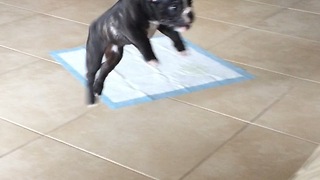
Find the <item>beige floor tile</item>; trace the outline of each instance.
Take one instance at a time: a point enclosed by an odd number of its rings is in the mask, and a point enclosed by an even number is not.
[[[301,137],[318,142],[320,143],[320,133],[319,129],[320,125],[320,85],[316,84],[308,83],[302,83],[298,85],[284,97],[281,101],[272,107],[272,108],[256,121],[256,123],[260,124],[295,135]]]
[[[318,146],[318,147],[299,170],[293,177],[292,180],[315,180],[320,179],[320,146]]]
[[[197,15],[218,20],[241,25],[249,26],[262,20],[283,9],[278,7],[272,6],[268,6],[261,4],[240,0],[227,0],[229,1],[223,0],[209,0],[207,1],[200,1],[195,3],[195,10]]]
[[[316,41],[320,41],[320,34],[318,30],[320,29],[320,15],[315,14],[307,13],[291,10],[285,10],[273,16],[258,23],[253,26],[256,28],[276,32],[293,36],[295,36],[312,40]]]
[[[289,7],[302,0],[250,0],[248,1],[255,2],[265,3],[267,4],[280,6]]]
[[[313,71],[310,76],[309,79],[316,80],[314,81],[320,82],[320,67],[319,67]]]
[[[46,11],[54,9],[68,5],[72,3],[79,2],[79,0],[65,0],[61,1],[49,0],[1,0],[0,2],[1,2],[18,7],[35,11],[47,12]]]
[[[215,150],[218,151],[186,178],[198,180],[207,179],[288,179],[298,170],[316,147],[312,144],[256,127],[250,127],[229,142],[220,149],[219,147],[244,126],[242,122],[168,99],[161,100],[116,110],[111,110],[102,104],[92,109],[87,109],[85,103],[85,88],[60,66],[0,47],[0,118],[7,119],[44,133],[48,132],[58,127],[51,135],[147,174],[162,179],[178,179]],[[193,28],[182,35],[194,43],[223,58],[232,60],[320,82],[319,66],[320,44],[305,40],[253,30],[247,30],[229,23],[260,28],[279,33],[320,41],[318,30],[320,26],[318,0],[196,0],[194,4],[197,17]],[[252,80],[175,97],[180,100],[243,119],[254,121],[262,125],[315,141],[320,142],[320,135],[317,130],[320,105],[318,90],[320,85],[302,82],[302,81],[236,64],[255,76]],[[76,0],[55,1],[51,0],[0,0],[0,44],[51,60],[49,51],[84,45],[87,37],[88,26],[39,14],[35,15],[32,11],[38,11],[85,23],[89,23],[109,7],[116,0],[98,0],[94,1]],[[0,119],[0,179],[46,179],[148,179],[143,176],[60,143],[45,138],[39,139],[1,158],[1,156],[40,136]],[[275,6],[289,7],[314,12],[308,14]],[[256,3],[251,1],[256,1],[269,4]],[[17,7],[2,4],[7,3]],[[269,108],[266,113],[260,114]]]
[[[66,71],[61,67],[59,65],[43,61],[37,62],[14,71],[4,74],[0,76],[0,100],[0,115],[4,118],[8,119],[34,129],[42,132],[46,132],[75,118],[88,110],[85,105],[85,98],[84,94],[85,88],[77,81]]]
[[[254,120],[255,117],[266,108],[272,104],[284,94],[295,84],[295,80],[286,77],[263,71],[254,69],[253,68],[243,67],[251,74],[256,77],[254,79],[247,81],[237,83],[220,87],[209,89],[197,92],[176,97],[177,99],[223,113],[249,121]]]
[[[87,37],[87,31],[88,27],[84,25],[80,25],[75,23],[46,16],[42,15],[38,15],[26,19],[1,26],[0,27],[1,36],[0,37],[0,44],[23,51],[32,54],[46,58],[51,59],[49,52],[56,50],[73,47],[77,46],[84,45]]]
[[[73,179],[82,180],[121,179],[137,179],[141,180],[150,179],[138,174],[113,164],[106,161],[84,153],[62,144],[48,139],[43,138],[32,143],[0,159],[0,179],[7,180],[68,180]]]
[[[83,1],[60,8],[53,11],[47,12],[49,14],[77,21],[84,23],[89,24],[94,20],[99,17],[99,16],[113,5],[116,1],[117,0],[95,0],[93,4],[93,1]]]
[[[52,133],[51,135],[58,138],[116,161],[120,163],[148,174],[154,177],[162,179],[177,179],[199,162],[216,148],[229,138],[244,125],[243,123],[196,108],[191,107],[171,100],[161,100],[150,103],[118,110],[108,110],[105,106],[101,106],[85,116]]]
[[[189,31],[186,32],[181,34],[183,37],[189,40],[193,43],[203,48],[207,49],[224,40],[230,37],[243,30],[245,29],[243,28],[218,22],[216,22],[209,20],[201,18],[197,18],[194,23],[192,27]]]
[[[312,12],[316,13],[320,13],[320,1],[318,0],[303,0],[293,6],[291,7],[294,8],[298,9]]]
[[[27,64],[29,64],[39,60],[39,59],[34,58],[29,56],[14,52],[10,50],[3,48],[0,47],[0,69],[0,74],[5,73],[14,69],[19,68]]]
[[[319,55],[320,57],[320,44],[308,41],[266,32],[251,30],[247,30],[230,39],[226,40],[222,43],[210,49],[215,54],[223,58],[233,60],[239,62],[244,63],[279,72],[305,78],[310,76],[310,73],[320,66]]]
[[[0,160],[4,154],[8,153],[16,148],[19,148],[19,146],[23,145],[31,141],[32,140],[36,139],[39,135],[24,129],[20,127],[14,125],[5,121],[0,119]]]
[[[34,15],[35,13],[29,11],[23,10],[9,6],[1,4],[0,5],[0,12],[1,16],[0,17],[0,25],[6,23],[21,19]]]
[[[262,180],[282,180],[290,178],[293,173],[295,173],[316,147],[316,145],[312,144],[286,136],[282,135],[263,129],[255,127],[250,127],[244,131],[216,152],[211,158],[206,161],[186,178],[186,180],[201,180],[224,179],[244,179],[253,180],[257,179]]]

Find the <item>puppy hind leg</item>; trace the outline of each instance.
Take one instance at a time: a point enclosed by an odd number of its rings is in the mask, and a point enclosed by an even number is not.
[[[102,64],[101,69],[99,75],[94,84],[94,92],[99,95],[101,95],[103,90],[104,82],[109,73],[113,70],[120,61],[123,55],[123,47],[118,47],[115,45],[111,45],[107,47],[105,51],[106,61]]]
[[[96,48],[93,48],[87,45],[86,50],[86,58],[87,76],[86,74],[87,80],[87,84],[88,98],[87,103],[90,104],[95,104],[96,100],[93,87],[96,75],[101,66],[101,64],[104,52]]]

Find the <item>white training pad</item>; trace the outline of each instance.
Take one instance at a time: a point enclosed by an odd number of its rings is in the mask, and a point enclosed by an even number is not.
[[[166,37],[162,36],[151,39],[153,49],[160,63],[158,67],[155,68],[149,65],[144,61],[140,52],[132,45],[125,46],[123,58],[116,68],[108,76],[105,82],[101,100],[112,108],[116,108],[135,104],[191,92],[203,89],[253,78],[252,76],[241,69],[236,67],[225,61],[220,59],[191,43],[186,41],[187,51],[187,55],[183,56],[176,51],[171,40]],[[78,79],[85,85],[86,80],[85,53],[85,47],[76,48],[52,52],[51,55]]]

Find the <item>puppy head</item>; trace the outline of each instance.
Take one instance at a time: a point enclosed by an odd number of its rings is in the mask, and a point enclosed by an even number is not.
[[[189,29],[194,20],[194,15],[192,7],[192,0],[149,0],[152,4],[154,7],[154,12],[158,22],[161,24],[172,27],[173,28],[177,31],[185,31]]]

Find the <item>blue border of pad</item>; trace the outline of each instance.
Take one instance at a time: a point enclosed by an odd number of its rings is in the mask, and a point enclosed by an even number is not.
[[[183,89],[172,91],[165,93],[156,94],[151,96],[147,96],[116,103],[111,101],[107,96],[103,95],[100,98],[101,101],[106,104],[112,109],[116,109],[119,108],[152,101],[155,100],[181,95],[201,90],[220,86],[238,82],[246,80],[249,80],[255,77],[244,70],[218,57],[212,54],[198,46],[189,41],[184,39],[185,44],[186,43],[187,47],[191,48],[215,61],[216,61],[225,66],[242,75],[242,77],[215,82],[200,85],[191,87],[187,87],[186,89]],[[62,59],[59,55],[60,53],[64,53],[81,49],[85,48],[85,46],[81,46],[79,47],[54,51],[50,52],[50,55],[59,63],[70,72],[74,77],[80,81],[83,86],[86,86],[86,78],[80,74],[71,66]],[[153,38],[166,37],[164,36],[157,36]]]

